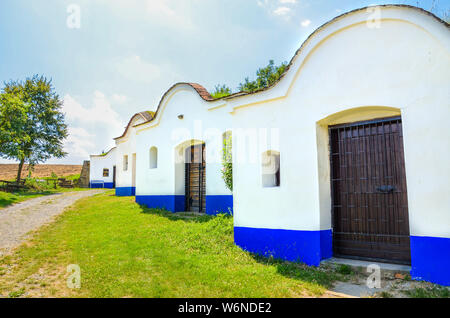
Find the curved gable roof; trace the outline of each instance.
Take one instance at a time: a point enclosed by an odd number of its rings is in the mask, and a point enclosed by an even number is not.
[[[199,84],[193,83],[187,83],[181,82],[175,84],[166,91],[159,102],[158,107],[153,117],[153,118],[135,126],[135,127],[147,124],[155,119],[159,113],[164,100],[175,87],[182,85],[187,85],[193,88],[202,99],[207,102],[213,102],[223,100],[229,100],[240,97],[257,94],[261,92],[269,90],[276,86],[286,75],[290,70],[296,59],[302,52],[304,48],[310,40],[311,38],[336,21],[355,13],[365,11],[370,7],[391,8],[403,8],[415,11],[429,16],[433,18],[438,22],[449,28],[449,24],[432,13],[421,8],[409,5],[397,4],[388,4],[384,5],[368,6],[350,11],[340,15],[325,23],[310,34],[293,56],[286,68],[284,73],[280,76],[278,80],[271,85],[253,92],[238,92],[215,100],[204,87]]]
[[[140,118],[144,119],[144,123],[153,120],[155,113],[151,111],[145,111],[143,112],[137,113],[134,115],[132,117],[126,127],[124,133],[120,136],[116,138],[113,139],[116,140],[123,138],[124,137],[125,137],[131,125],[136,118]]]

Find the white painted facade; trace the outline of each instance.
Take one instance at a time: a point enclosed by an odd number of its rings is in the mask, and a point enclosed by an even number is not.
[[[208,102],[201,98],[194,88],[187,84],[178,84],[171,88],[165,95],[160,104],[157,114],[153,121],[135,127],[136,131],[137,166],[136,191],[136,196],[185,196],[185,150],[192,145],[205,143],[206,153],[206,196],[232,196],[231,191],[227,189],[221,175],[223,134],[231,129],[231,116],[223,101]],[[151,168],[150,159],[150,151],[153,147],[157,149],[157,168]]]
[[[309,264],[318,265],[323,258],[331,257],[332,212],[331,205],[329,126],[397,116],[402,119],[412,257],[413,277],[450,285],[450,167],[448,163],[450,132],[450,33],[448,25],[426,11],[406,6],[387,5],[374,8],[356,10],[336,18],[315,31],[302,46],[292,60],[289,69],[275,86],[257,93],[244,95],[240,94],[217,100],[209,100],[190,84],[182,83],[173,86],[163,97],[153,120],[147,121],[135,114],[123,137],[116,139],[117,188],[135,188],[138,202],[153,206],[174,197],[172,209],[177,212],[177,203],[185,194],[185,149],[191,145],[206,143],[206,196],[215,204],[223,198],[232,197],[236,243],[252,252],[273,252],[287,259],[296,259],[297,253]],[[221,175],[222,135],[231,129],[233,133],[233,194],[227,189]],[[274,186],[276,181],[263,166],[262,159],[270,156],[280,168],[280,187]],[[124,156],[128,156],[128,169],[124,170]]]
[[[233,126],[235,130],[239,128],[279,128],[279,144],[274,149],[262,148],[259,153],[269,150],[279,151],[281,155],[281,175],[282,183],[280,188],[263,188],[260,181],[261,173],[260,162],[236,164],[234,169],[235,225],[240,226],[276,229],[307,230],[323,230],[331,228],[331,207],[328,129],[330,125],[401,115],[403,121],[406,170],[408,189],[411,235],[442,237],[450,238],[450,169],[448,162],[450,133],[448,126],[450,116],[450,33],[447,27],[426,13],[402,7],[382,7],[380,14],[379,28],[366,23],[373,13],[363,10],[350,13],[333,21],[313,34],[305,43],[295,57],[288,73],[275,87],[260,93],[228,100],[228,107],[233,109]],[[234,157],[240,157],[239,148],[236,144]]]
[[[125,130],[124,134],[120,137],[116,138],[116,164],[117,168],[116,177],[116,188],[120,193],[120,189],[124,190],[124,195],[133,195],[136,187],[136,161],[137,157],[136,152],[136,130],[134,126],[146,121],[146,119],[139,113],[133,116]]]
[[[90,181],[91,187],[94,183],[98,185],[102,183],[107,187],[112,188],[114,181],[114,167],[116,164],[116,148],[113,148],[105,154],[101,155],[90,155]],[[107,176],[104,175],[105,169],[108,171]]]

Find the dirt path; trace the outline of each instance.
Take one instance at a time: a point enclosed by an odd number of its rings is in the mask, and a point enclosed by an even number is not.
[[[103,192],[105,190],[87,190],[89,191],[70,192],[41,197],[22,202],[1,210],[0,211],[0,257],[8,253],[27,239],[27,235],[30,231],[34,231],[43,225],[52,221],[54,217],[62,213],[68,207],[74,204],[77,200]]]

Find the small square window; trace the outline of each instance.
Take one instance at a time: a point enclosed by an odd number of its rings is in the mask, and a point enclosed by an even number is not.
[[[103,169],[103,177],[109,177],[109,169]]]

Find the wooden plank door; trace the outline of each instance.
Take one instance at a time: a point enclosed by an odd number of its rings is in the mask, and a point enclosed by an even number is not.
[[[187,163],[186,164],[186,203],[187,211],[196,212],[206,212],[206,172],[205,149],[205,144],[201,145],[196,145],[188,148],[186,152]]]
[[[390,118],[382,120],[330,127],[333,237],[333,248],[335,256],[342,256],[410,264],[410,239],[407,194],[403,144],[402,124],[400,118]]]
[[[113,166],[113,187],[115,190],[116,186],[116,166]]]

